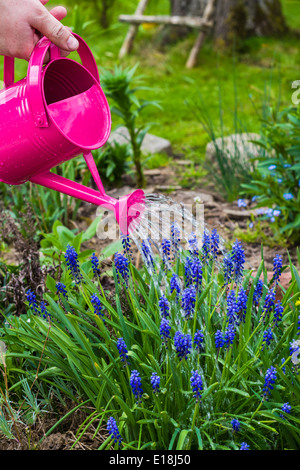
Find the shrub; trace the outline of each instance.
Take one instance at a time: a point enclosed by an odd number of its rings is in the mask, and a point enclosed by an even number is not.
[[[67,246],[66,259],[59,284],[49,283],[50,292],[41,299],[30,297],[27,314],[8,318],[9,326],[3,330],[3,340],[8,347],[7,356],[10,361],[8,375],[10,387],[16,389],[19,369],[30,385],[35,378],[38,365],[41,371],[38,382],[50,386],[58,376],[71,397],[79,402],[89,400],[95,409],[78,438],[79,439],[97,417],[100,426],[106,423],[109,436],[100,448],[145,449],[240,449],[263,450],[300,448],[299,407],[300,387],[297,373],[299,348],[299,311],[300,279],[295,265],[284,266],[278,256],[274,261],[274,277],[268,284],[263,258],[255,278],[245,267],[245,256],[241,243],[236,241],[229,253],[221,254],[217,234],[206,234],[202,248],[194,236],[187,249],[181,247],[177,238],[171,238],[167,264],[161,250],[155,254],[149,243],[142,271],[138,271],[131,262],[130,252],[116,254],[113,269],[115,292],[104,291],[95,256],[81,261],[73,247]],[[290,269],[292,281],[287,290],[279,286],[283,269]],[[275,295],[281,295],[281,300],[276,301]],[[80,395],[74,395],[74,387]]]
[[[268,119],[263,121],[262,138],[258,143],[266,150],[265,156],[260,158],[257,169],[252,175],[252,183],[242,185],[246,193],[254,197],[257,203],[257,207],[266,207],[270,209],[265,212],[272,222],[271,227],[274,231],[278,230],[288,238],[293,241],[298,239],[298,234],[300,226],[300,114],[300,108],[290,107],[280,112],[270,111]]]

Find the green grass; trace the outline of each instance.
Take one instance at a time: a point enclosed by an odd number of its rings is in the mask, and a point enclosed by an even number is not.
[[[185,63],[195,37],[195,31],[186,39],[161,50],[157,45],[157,29],[145,30],[141,27],[137,36],[132,54],[121,61],[124,66],[139,64],[139,71],[144,77],[145,85],[154,89],[144,93],[145,99],[158,100],[163,108],[163,112],[151,106],[142,115],[143,123],[153,122],[152,132],[168,139],[172,142],[174,150],[186,153],[192,149],[197,151],[199,158],[203,158],[205,146],[208,138],[188,104],[198,102],[202,96],[217,130],[220,122],[219,115],[219,83],[223,102],[224,135],[234,132],[234,105],[235,99],[233,70],[235,70],[237,85],[238,115],[244,129],[251,131],[258,131],[260,127],[259,120],[250,98],[249,93],[259,109],[269,96],[271,103],[277,103],[279,99],[283,106],[291,103],[291,83],[299,77],[296,72],[300,57],[297,38],[291,35],[281,40],[270,38],[253,38],[246,41],[243,48],[245,52],[236,57],[237,65],[234,69],[232,51],[221,53],[217,51],[211,41],[207,40],[200,54],[197,67],[192,70],[185,69]],[[112,26],[109,31],[101,31],[99,26],[95,24],[88,28],[85,38],[89,43],[100,67],[110,68],[119,63],[118,52],[129,26],[117,22],[118,14],[133,13],[137,1],[130,0],[122,3],[118,0],[114,9]],[[284,0],[282,5],[288,22],[291,27],[300,29],[300,2]],[[150,2],[152,6],[146,13],[168,13],[168,0]],[[16,78],[20,80],[26,73],[27,64],[23,61],[17,61]],[[68,7],[69,14],[64,23],[72,25],[72,5]],[[100,34],[89,41],[89,35],[97,30]],[[86,20],[94,17],[90,8],[86,13]],[[2,74],[2,61],[0,67],[0,74]]]

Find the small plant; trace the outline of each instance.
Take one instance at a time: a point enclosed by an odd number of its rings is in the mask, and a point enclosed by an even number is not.
[[[277,230],[292,241],[297,240],[300,226],[300,108],[290,107],[280,112],[275,112],[271,108],[268,119],[264,119],[262,130],[263,134],[261,140],[256,143],[266,150],[266,156],[258,159],[259,163],[257,169],[252,175],[252,182],[242,185],[245,193],[256,198],[257,207],[267,207],[268,211],[264,214],[271,219],[272,224],[270,225],[275,234]]]
[[[105,180],[111,183],[118,184],[122,181],[122,176],[130,171],[130,167],[129,162],[131,155],[131,151],[129,143],[127,144],[120,144],[114,141],[114,144],[106,143],[104,148],[92,152],[97,166]]]
[[[39,383],[45,386],[59,376],[71,399],[83,403],[89,402],[96,410],[85,420],[85,426],[78,435],[78,441],[96,419],[107,427],[108,437],[99,448],[144,449],[255,450],[296,449],[300,446],[299,423],[299,407],[300,389],[298,376],[300,279],[296,267],[291,264],[284,266],[280,257],[274,257],[274,278],[268,283],[263,259],[255,276],[245,268],[245,253],[242,245],[237,239],[229,253],[221,254],[218,232],[206,233],[201,244],[195,234],[189,239],[188,250],[180,244],[180,233],[173,231],[173,236],[154,252],[149,241],[143,269],[139,272],[130,261],[127,251],[115,253],[113,269],[115,292],[105,291],[100,281],[99,268],[95,254],[83,262],[72,246],[66,247],[60,282],[48,283],[50,292],[41,298],[29,296],[27,314],[9,318],[9,327],[4,328],[3,339],[8,346],[7,357],[11,362],[7,372],[15,377],[14,357],[18,359],[29,383],[36,374],[35,368],[40,367]],[[291,283],[287,290],[280,287],[280,278],[285,268],[291,272]],[[70,385],[76,388],[77,394],[70,392]],[[276,302],[275,294],[283,296]]]
[[[138,86],[133,86],[135,82],[139,82],[142,77],[134,77],[137,67],[137,65],[132,68],[123,68],[116,65],[113,71],[107,70],[103,70],[101,76],[101,83],[108,98],[112,99],[116,106],[111,106],[111,111],[121,118],[128,131],[132,154],[132,158],[135,166],[136,174],[136,183],[139,188],[145,188],[145,180],[142,165],[142,155],[141,148],[143,140],[150,126],[142,126],[138,127],[138,119],[142,110],[150,104],[158,106],[157,102],[151,101],[139,100],[135,93],[147,89],[146,87]]]

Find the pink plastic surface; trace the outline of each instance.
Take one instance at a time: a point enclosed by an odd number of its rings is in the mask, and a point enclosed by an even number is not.
[[[61,58],[59,49],[46,38],[41,39],[34,50],[29,61],[27,77],[14,84],[14,59],[5,57],[4,68],[5,89],[0,92],[0,182],[15,185],[30,181],[97,205],[103,205],[114,212],[124,234],[128,233],[128,228],[142,213],[144,205],[144,194],[142,190],[135,191],[132,195],[126,196],[119,201],[106,195],[90,150],[100,148],[108,139],[111,127],[111,120],[109,106],[100,85],[99,72],[94,58],[88,46],[79,36],[75,34],[79,42],[78,52],[82,65],[68,58]],[[85,159],[100,192],[98,192],[53,174],[50,170],[61,163],[77,156],[84,152]],[[47,50],[50,50],[50,62],[44,67],[43,63]],[[136,211],[133,206],[139,207]]]

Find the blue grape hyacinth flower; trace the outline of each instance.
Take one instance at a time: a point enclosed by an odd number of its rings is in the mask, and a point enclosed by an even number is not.
[[[274,287],[267,292],[264,303],[261,316],[261,321],[266,322],[267,317],[268,317],[273,310],[275,305],[275,301],[276,293]]]
[[[265,345],[270,345],[270,344],[274,337],[273,338],[273,333],[271,328],[269,328],[264,332],[263,336],[262,349],[264,349]]]
[[[112,417],[110,417],[107,422],[107,431],[108,431],[110,436],[113,438],[114,442],[114,443],[118,443],[118,445],[120,445],[122,441],[122,438],[119,432],[119,431],[116,420]]]
[[[39,309],[35,293],[30,289],[28,289],[26,293],[26,298],[28,302],[31,309],[34,313],[38,313],[39,311]]]
[[[65,256],[66,263],[73,281],[77,284],[79,284],[83,279],[83,277],[80,271],[80,269],[78,259],[78,255],[76,251],[72,246],[68,244],[67,247],[66,251]]]
[[[115,267],[116,271],[116,275],[119,283],[122,278],[127,286],[128,285],[129,275],[129,270],[128,265],[129,267],[129,262],[127,258],[120,253],[116,252],[114,258]]]
[[[211,251],[212,257],[215,261],[217,258],[219,250],[220,238],[218,233],[216,229],[213,229],[211,235]]]
[[[192,346],[192,338],[190,334],[186,334],[182,333],[178,330],[175,334],[174,339],[174,344],[177,356],[181,362],[182,358],[186,359],[191,352]]]
[[[128,362],[128,351],[127,346],[123,338],[121,336],[117,341],[117,348],[119,352],[120,357],[121,361],[125,364],[124,365],[130,364]]]
[[[168,269],[171,258],[170,256],[171,254],[171,241],[165,238],[162,241],[161,245],[162,249],[162,259],[164,267],[164,268]]]
[[[159,393],[160,389],[160,385],[161,379],[156,372],[153,372],[150,379],[152,387],[154,393]]]
[[[146,239],[148,240],[143,240],[141,246],[142,253],[147,267],[150,271],[153,268],[155,271],[155,266],[151,244],[150,240]]]
[[[140,375],[138,371],[137,370],[133,370],[131,373],[130,378],[130,385],[133,393],[137,402],[140,402],[142,397],[143,392]]]
[[[239,282],[242,279],[244,270],[245,257],[245,253],[241,243],[239,240],[236,240],[233,245],[232,250],[231,257],[233,265],[233,271],[235,282]]]
[[[99,260],[94,252],[91,257],[91,260],[93,272],[95,277],[99,276],[100,274],[99,264]]]
[[[167,346],[168,339],[172,336],[170,336],[171,327],[168,319],[164,318],[162,318],[160,325],[160,336],[162,340],[162,344]]]
[[[59,282],[56,284],[57,294],[58,295],[62,294],[67,300],[68,298],[66,287],[63,283]]]
[[[211,245],[210,237],[209,233],[206,231],[204,231],[202,241],[202,259],[204,263],[207,263],[210,253],[210,243]]]
[[[272,366],[268,369],[267,370],[265,376],[265,381],[263,389],[263,398],[268,399],[268,395],[270,395],[272,390],[274,389],[273,385],[275,382],[277,377],[276,372],[276,368],[273,366]]]
[[[231,256],[227,253],[224,257],[223,259],[223,263],[224,281],[224,286],[226,286],[231,282],[233,274],[234,266],[234,264]]]
[[[203,330],[196,330],[194,335],[194,339],[193,343],[196,350],[201,351],[199,350],[203,349],[204,335],[202,331]]]
[[[259,279],[255,287],[253,295],[253,302],[255,306],[258,306],[259,304],[259,302],[262,296],[263,290],[263,281]]]
[[[41,300],[40,306],[41,314],[44,319],[48,319],[49,320],[51,319],[51,315],[50,314],[47,310],[47,306],[46,302],[42,301]]]
[[[216,349],[222,348],[224,345],[224,341],[223,334],[221,330],[217,330],[217,332],[215,334],[215,345]]]
[[[200,259],[196,257],[192,259],[190,266],[190,270],[192,278],[192,281],[197,291],[200,291],[202,285],[203,273],[202,265]]]
[[[278,284],[281,276],[282,268],[282,256],[281,256],[277,254],[274,259],[273,262],[273,277],[276,284]]]
[[[291,405],[288,403],[290,402],[287,402],[283,404],[281,410],[282,411],[285,413],[290,414],[292,406],[291,408]],[[284,415],[282,414],[280,414],[280,417],[284,419],[285,419]]]
[[[123,236],[122,239],[122,243],[124,256],[126,256],[131,262],[132,260],[132,251],[130,239],[128,236]]]
[[[178,256],[180,247],[180,231],[178,226],[176,223],[172,223],[171,226],[171,240],[172,250],[174,258],[175,260]]]
[[[161,317],[166,318],[170,316],[170,305],[168,300],[165,295],[162,295],[159,300],[158,304],[160,308],[160,311]]]
[[[236,303],[236,311],[238,320],[238,324],[245,322],[245,318],[247,309],[247,304],[248,298],[245,290],[241,287],[240,286]]]
[[[195,232],[192,232],[188,240],[189,246],[189,251],[192,257],[198,257],[199,255],[198,240],[196,235]]]
[[[282,319],[283,314],[284,310],[284,308],[280,300],[278,300],[275,305],[274,309],[274,313],[273,322],[276,327],[277,327]]]
[[[201,393],[203,390],[203,382],[198,370],[193,370],[192,373],[190,380],[191,386],[193,391],[193,395],[196,400],[196,402],[199,402],[200,401],[202,396]]]
[[[104,318],[104,315],[102,311],[102,305],[100,300],[97,294],[92,294],[90,299],[93,306],[95,315],[100,316],[103,318]]]
[[[174,272],[170,280],[170,289],[171,295],[175,290],[176,292],[176,303],[177,301],[178,303],[181,290],[181,285],[179,276],[176,274]]]
[[[234,432],[239,432],[241,427],[241,423],[237,420],[239,419],[233,418],[231,422],[232,427]]]
[[[240,450],[250,450],[250,446],[248,444],[244,442],[242,442],[241,445]]]
[[[194,285],[190,285],[192,286],[188,287],[183,291],[182,296],[182,306],[185,318],[190,319],[194,313],[196,300],[196,289]]]

